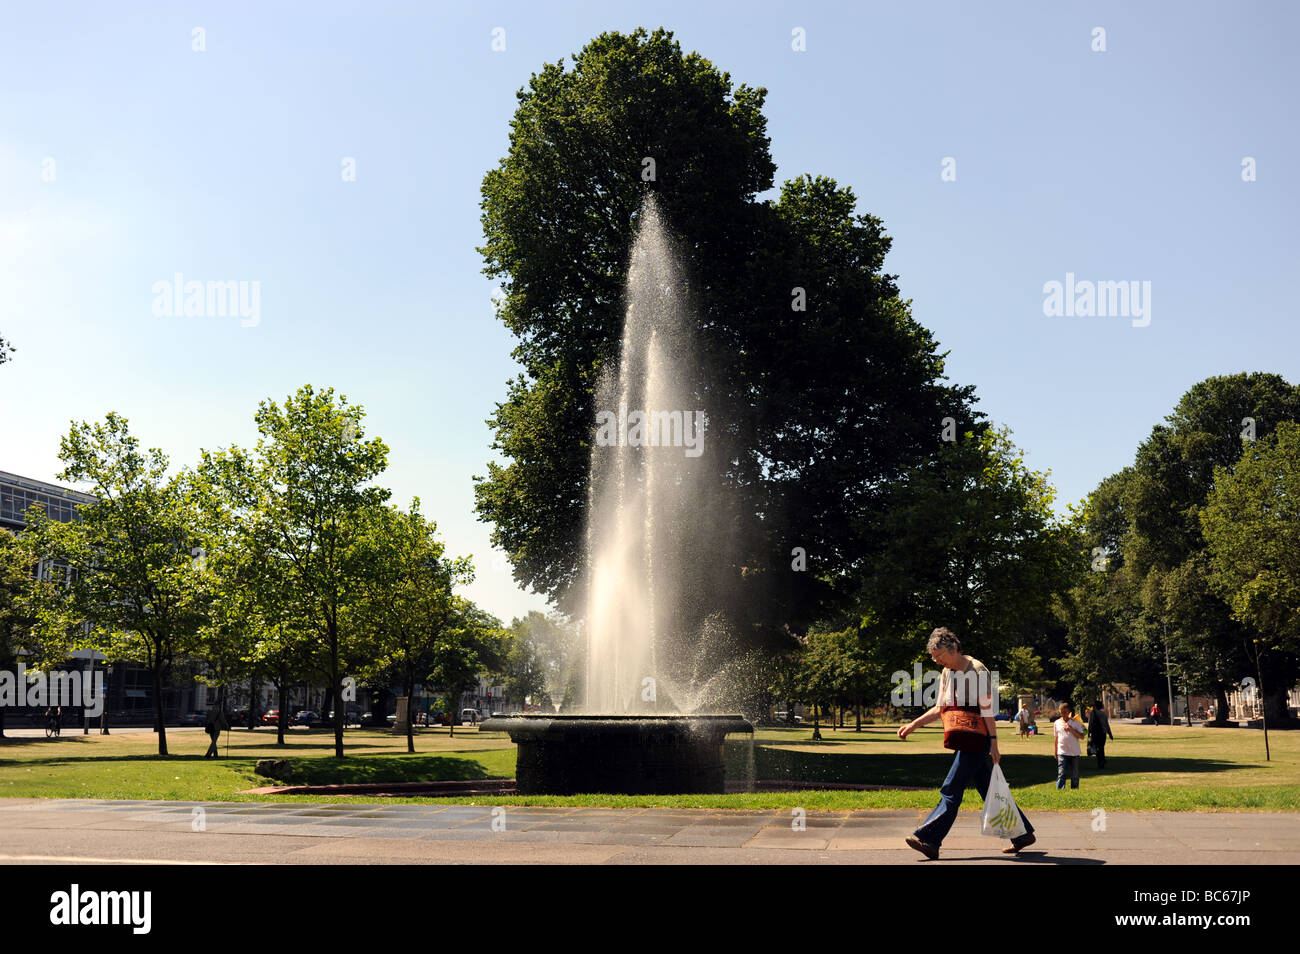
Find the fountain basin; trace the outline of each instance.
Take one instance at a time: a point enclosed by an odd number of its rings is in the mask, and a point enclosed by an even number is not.
[[[565,795],[583,793],[651,794],[726,793],[724,739],[729,733],[753,733],[753,726],[739,715],[527,715],[494,716],[481,724],[480,731],[505,731],[518,746],[516,785],[518,793]]]

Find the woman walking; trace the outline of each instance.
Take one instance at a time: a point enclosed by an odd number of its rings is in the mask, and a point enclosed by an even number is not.
[[[957,818],[965,789],[973,784],[984,799],[987,795],[993,768],[1000,760],[991,688],[988,681],[991,675],[983,663],[962,653],[958,639],[949,629],[940,627],[931,634],[927,647],[933,661],[943,667],[937,704],[920,717],[898,729],[898,737],[905,740],[915,729],[940,719],[945,723],[945,747],[955,751],[951,768],[940,790],[940,802],[925,821],[905,843],[932,860],[937,859],[941,843]],[[1014,854],[1036,841],[1032,826],[1021,811],[1026,833],[1012,840],[1003,853]]]

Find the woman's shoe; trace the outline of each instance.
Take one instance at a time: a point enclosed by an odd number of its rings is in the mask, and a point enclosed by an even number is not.
[[[939,847],[925,842],[914,836],[910,836],[905,840],[909,846],[921,853],[931,860],[937,860],[939,853]]]
[[[1003,849],[1003,853],[1014,854],[1018,853],[1024,848],[1036,842],[1036,837],[1031,832],[1011,840],[1011,846]]]

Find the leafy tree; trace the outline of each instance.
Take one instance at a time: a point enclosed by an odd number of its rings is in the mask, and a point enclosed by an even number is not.
[[[1239,618],[1212,584],[1213,570],[1200,516],[1218,479],[1238,466],[1243,431],[1252,428],[1257,439],[1266,442],[1281,424],[1300,420],[1300,389],[1274,374],[1246,373],[1208,378],[1190,388],[1163,424],[1156,426],[1138,450],[1125,493],[1129,528],[1124,540],[1124,554],[1145,612],[1146,626],[1135,637],[1154,656],[1161,655],[1166,641],[1173,664],[1195,684],[1213,686],[1221,711],[1226,711],[1226,688],[1254,670],[1249,653],[1259,632]],[[1264,656],[1265,705],[1281,722],[1287,688],[1300,676],[1300,654],[1284,648]]]
[[[111,412],[102,424],[75,423],[61,443],[60,458],[66,465],[59,478],[86,485],[98,502],[80,508],[81,519],[61,524],[35,509],[23,542],[31,556],[48,562],[50,573],[32,589],[37,621],[33,629],[51,658],[63,659],[72,648],[93,648],[112,658],[142,662],[150,672],[159,755],[168,755],[163,713],[163,685],[176,656],[196,651],[210,596],[208,584],[192,553],[199,540],[197,515],[183,477],[167,478],[168,460],[159,449],[142,452],[125,419]]]
[[[373,570],[362,542],[375,512],[387,499],[390,492],[370,484],[387,466],[387,447],[380,438],[365,440],[361,424],[364,412],[330,389],[318,392],[308,384],[280,405],[272,401],[262,401],[256,416],[260,438],[252,454],[237,447],[203,455],[204,479],[228,497],[232,511],[244,518],[238,523],[247,551],[276,554],[292,592],[289,600],[320,648],[334,709],[335,755],[343,758],[343,677],[361,662],[359,654],[364,635],[352,610],[365,599],[364,581]]]
[[[453,617],[442,638],[435,644],[428,682],[445,693],[451,715],[451,735],[458,715],[461,695],[475,687],[481,674],[494,675],[504,671],[511,648],[511,636],[495,618],[462,597],[453,597]]]
[[[398,679],[409,702],[414,698],[415,686],[435,663],[440,647],[447,639],[457,607],[452,592],[453,586],[466,584],[472,580],[472,569],[467,559],[447,559],[444,544],[436,538],[436,526],[422,515],[417,497],[405,513],[393,507],[377,509],[368,514],[368,528],[359,548],[365,552],[368,571],[361,582],[365,597],[355,608],[359,624],[370,638],[370,652],[375,662],[361,670],[362,678],[374,678],[386,671]],[[406,728],[408,752],[414,752],[413,722],[408,709]]]
[[[885,494],[886,510],[876,525],[877,546],[869,565],[863,570],[860,602],[897,630],[920,633],[945,625],[958,633],[963,645],[995,669],[1000,656],[1015,646],[1036,646],[1052,619],[1052,598],[1079,575],[1078,542],[1070,528],[1056,519],[1051,506],[1054,495],[1045,475],[1029,470],[1004,430],[992,430],[944,444],[933,460],[915,469]]]
[[[32,647],[30,632],[33,621],[29,611],[26,597],[31,584],[32,568],[29,554],[12,532],[0,528],[0,670],[13,670],[17,664],[20,651],[30,651]],[[0,739],[4,738],[6,707],[0,705]]]
[[[1013,647],[1006,655],[1000,676],[1000,685],[1013,692],[1044,693],[1051,689],[1052,683],[1047,679],[1041,658],[1028,646]]]
[[[857,712],[856,727],[859,731],[862,705],[880,702],[886,699],[893,684],[892,677],[913,654],[917,642],[895,629],[884,625],[876,616],[869,614],[854,625],[838,631],[824,632],[814,631],[808,638],[807,649],[800,659],[800,677],[806,694],[837,705],[843,714],[844,708],[853,706]]]
[[[535,644],[524,635],[517,632],[512,625],[511,630],[516,633],[505,664],[504,683],[507,699],[518,699],[524,704],[551,705],[551,698],[547,689],[546,672]]]
[[[812,707],[814,717],[813,740],[821,740],[820,721],[825,706],[840,697],[844,690],[844,675],[850,668],[850,663],[845,657],[841,632],[815,631],[808,634],[793,687],[798,700]]]
[[[1208,584],[1231,608],[1234,616],[1261,635],[1263,648],[1275,654],[1300,655],[1300,423],[1280,422],[1270,438],[1246,446],[1239,462],[1231,472],[1219,466],[1205,507],[1198,514],[1208,548]],[[1268,712],[1271,723],[1287,720],[1284,705]],[[1276,700],[1281,693],[1268,692],[1264,698]]]
[[[736,548],[704,563],[681,601],[695,615],[679,628],[688,636],[713,612],[723,612],[755,644],[777,646],[785,623],[801,630],[849,595],[848,579],[869,548],[870,520],[890,482],[933,453],[943,417],[952,416],[965,430],[979,430],[970,389],[944,385],[944,358],[881,267],[891,242],[877,217],[855,214],[857,197],[828,178],[803,176],[785,184],[777,200],[756,200],[774,181],[761,89],[737,84],[697,53],[684,54],[667,31],[601,34],[566,64],[548,64],[520,91],[507,154],[483,179],[484,271],[503,286],[498,316],[517,339],[514,355],[524,369],[490,420],[504,463],[491,463],[475,488],[478,514],[494,524],[493,542],[509,553],[517,580],[550,597],[570,615],[584,606],[584,528],[597,383],[616,358],[624,311],[624,274],[641,203],[651,190],[678,243],[696,316],[702,376],[696,407],[711,409],[709,467],[728,493],[711,517]],[[810,557],[810,573],[791,572],[791,550],[800,545]],[[654,182],[642,180],[646,157],[654,160]]]
[[[515,637],[516,653],[510,661],[510,675],[506,684],[512,695],[519,698],[530,695],[544,699],[545,704],[567,708],[575,703],[582,652],[576,629],[557,614],[546,614],[533,610],[525,617],[512,620],[511,629]]]

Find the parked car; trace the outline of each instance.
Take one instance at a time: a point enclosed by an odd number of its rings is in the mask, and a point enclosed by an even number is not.
[[[183,713],[179,718],[179,724],[183,726],[202,726],[206,724],[207,716],[205,712],[195,712]]]
[[[484,720],[487,716],[478,710],[470,708],[461,709],[460,718],[461,724],[467,724],[476,725]]]
[[[362,725],[362,720],[356,711],[345,711],[343,718],[343,726],[354,725]],[[331,712],[328,717],[328,721],[332,726],[335,713]]]
[[[273,726],[278,725],[280,709],[271,709],[263,714],[260,721],[262,725]]]
[[[310,710],[301,710],[293,716],[292,724],[299,725],[310,726],[319,720],[319,714]]]
[[[236,711],[229,716],[229,722],[234,727],[245,727],[248,723],[248,709],[241,709]],[[254,728],[258,724],[259,720],[257,713],[255,711],[254,716]]]

